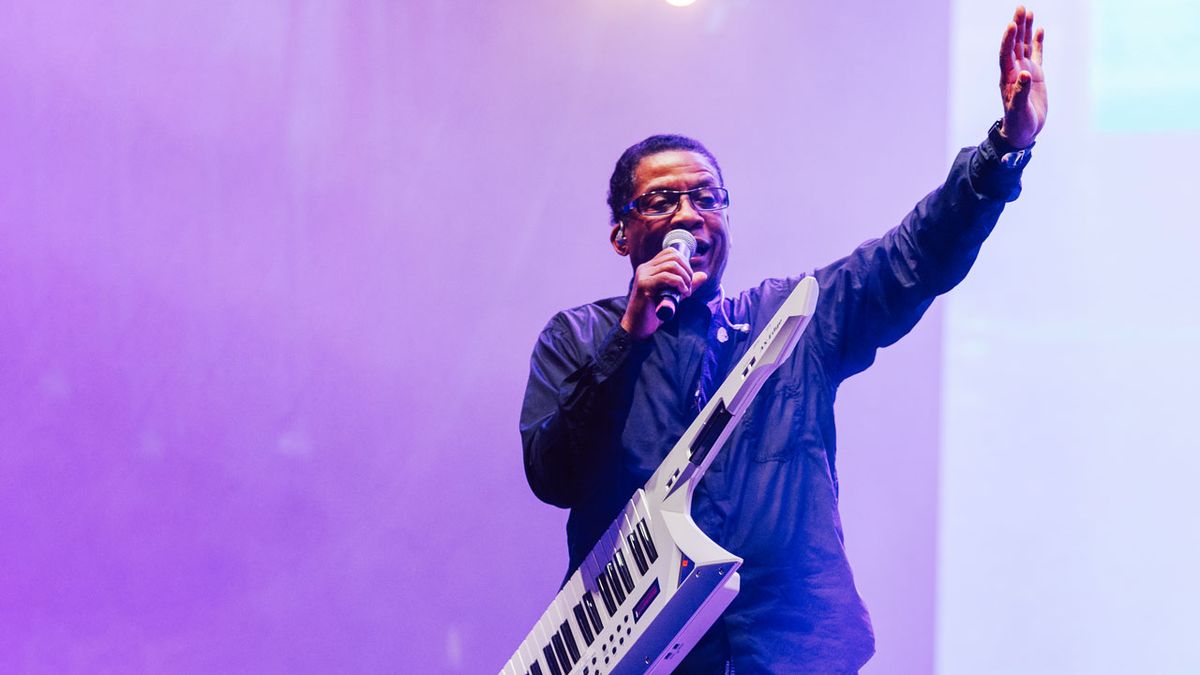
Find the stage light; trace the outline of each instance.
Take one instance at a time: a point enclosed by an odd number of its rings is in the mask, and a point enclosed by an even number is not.
[[[666,0],[667,3],[673,6],[680,7],[684,7],[693,4],[696,0]]]

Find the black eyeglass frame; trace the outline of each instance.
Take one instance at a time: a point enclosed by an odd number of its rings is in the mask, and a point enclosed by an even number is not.
[[[703,186],[684,191],[663,189],[650,191],[636,197],[626,204],[622,210],[623,215],[635,210],[644,218],[658,218],[672,215],[677,212],[681,201],[678,197],[686,195],[694,208],[699,211],[715,211],[727,209],[730,204],[729,192],[724,186]],[[669,211],[661,213],[645,213],[639,205],[644,198],[660,194],[676,195],[673,208]],[[703,208],[697,205],[694,195],[703,191],[713,191],[723,197],[721,205],[710,208]]]

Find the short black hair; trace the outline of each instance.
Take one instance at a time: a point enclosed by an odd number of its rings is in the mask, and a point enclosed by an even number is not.
[[[624,207],[634,198],[634,173],[639,163],[644,157],[662,152],[676,150],[697,152],[707,158],[716,170],[718,179],[723,183],[720,166],[715,157],[702,143],[689,137],[672,134],[661,134],[651,136],[627,148],[619,158],[611,175],[607,200],[611,215],[611,224],[620,222]]]

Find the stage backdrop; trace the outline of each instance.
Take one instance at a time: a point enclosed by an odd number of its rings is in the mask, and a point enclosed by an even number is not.
[[[1200,535],[1193,521],[1200,508],[1200,447],[1194,427],[1200,383],[1200,286],[1194,278],[1200,234],[1194,209],[1196,172],[1190,159],[1200,153],[1200,5],[1185,1],[1052,0],[1039,4],[1039,18],[1049,26],[1045,50],[1051,87],[1050,121],[1026,176],[1026,190],[969,279],[949,298],[945,338],[937,664],[942,673],[1105,673],[1200,673],[1200,654],[1193,648],[1200,583]],[[966,140],[979,116],[987,114],[987,18],[1006,8],[1002,1],[959,0],[954,17],[951,139]]]
[[[531,345],[554,311],[625,291],[630,268],[608,248],[604,193],[612,163],[624,147],[653,132],[697,135],[720,156],[731,193],[735,242],[727,289],[821,266],[892,225],[943,176],[955,147],[978,142],[999,111],[994,51],[1011,6],[699,0],[686,9],[651,0],[542,1],[513,4],[427,2],[83,3],[19,0],[0,5],[0,557],[0,672],[491,672],[503,663],[553,595],[565,567],[564,513],[535,501],[524,483],[516,424]],[[1177,291],[1194,237],[1181,214],[1192,135],[1138,119],[1129,97],[1077,100],[1097,61],[1059,23],[1050,48],[1057,133],[1040,145],[1023,203],[1004,222],[954,308],[987,315],[954,314],[943,377],[940,302],[912,334],[839,392],[840,464],[848,552],[876,623],[879,653],[867,673],[945,672],[982,672],[974,646],[1029,641],[1030,612],[1047,620],[1142,605],[1132,592],[1093,605],[1075,604],[1091,588],[1134,587],[1084,551],[1066,565],[980,566],[970,535],[976,515],[1043,538],[1111,523],[1163,523],[1121,550],[1151,592],[1185,583],[1161,554],[1173,508],[1188,508],[1179,430],[1196,364],[1177,347],[1190,338]],[[1087,571],[1095,585],[983,618],[972,603],[1024,598],[1045,569]],[[1024,477],[1018,499],[978,491],[978,472]],[[1126,467],[1119,476],[1065,470],[1108,438],[1093,467]],[[1110,633],[1079,629],[1073,650],[1111,644]],[[1078,347],[1102,333],[1122,349],[1093,354]],[[946,492],[939,497],[939,434],[947,441]],[[1090,105],[1113,127],[1085,136]],[[1087,16],[1079,4],[1057,3],[1060,23]],[[1040,317],[1065,331],[1021,331]],[[987,363],[969,360],[986,332]],[[1035,562],[1065,560],[1043,545]],[[1067,257],[1079,274],[1051,267]]]

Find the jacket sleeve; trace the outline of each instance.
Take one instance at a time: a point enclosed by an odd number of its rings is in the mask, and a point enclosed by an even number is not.
[[[568,317],[561,313],[554,317],[542,332],[534,348],[520,422],[526,477],[535,495],[543,501],[564,508],[571,507],[587,499],[619,461],[620,446],[617,410],[628,407],[631,355],[638,348],[632,337],[618,325],[612,326],[595,347],[587,344],[576,334]]]
[[[921,200],[900,224],[879,238],[864,243],[850,255],[814,273],[823,291],[815,318],[819,324],[822,338],[820,344],[827,371],[839,382],[873,364],[877,349],[890,345],[909,332],[936,296],[956,286],[966,275],[1007,202],[1015,200],[1020,194],[1020,170],[1006,169],[997,162],[996,151],[987,140],[978,148],[965,148],[957,155],[945,183]]]

